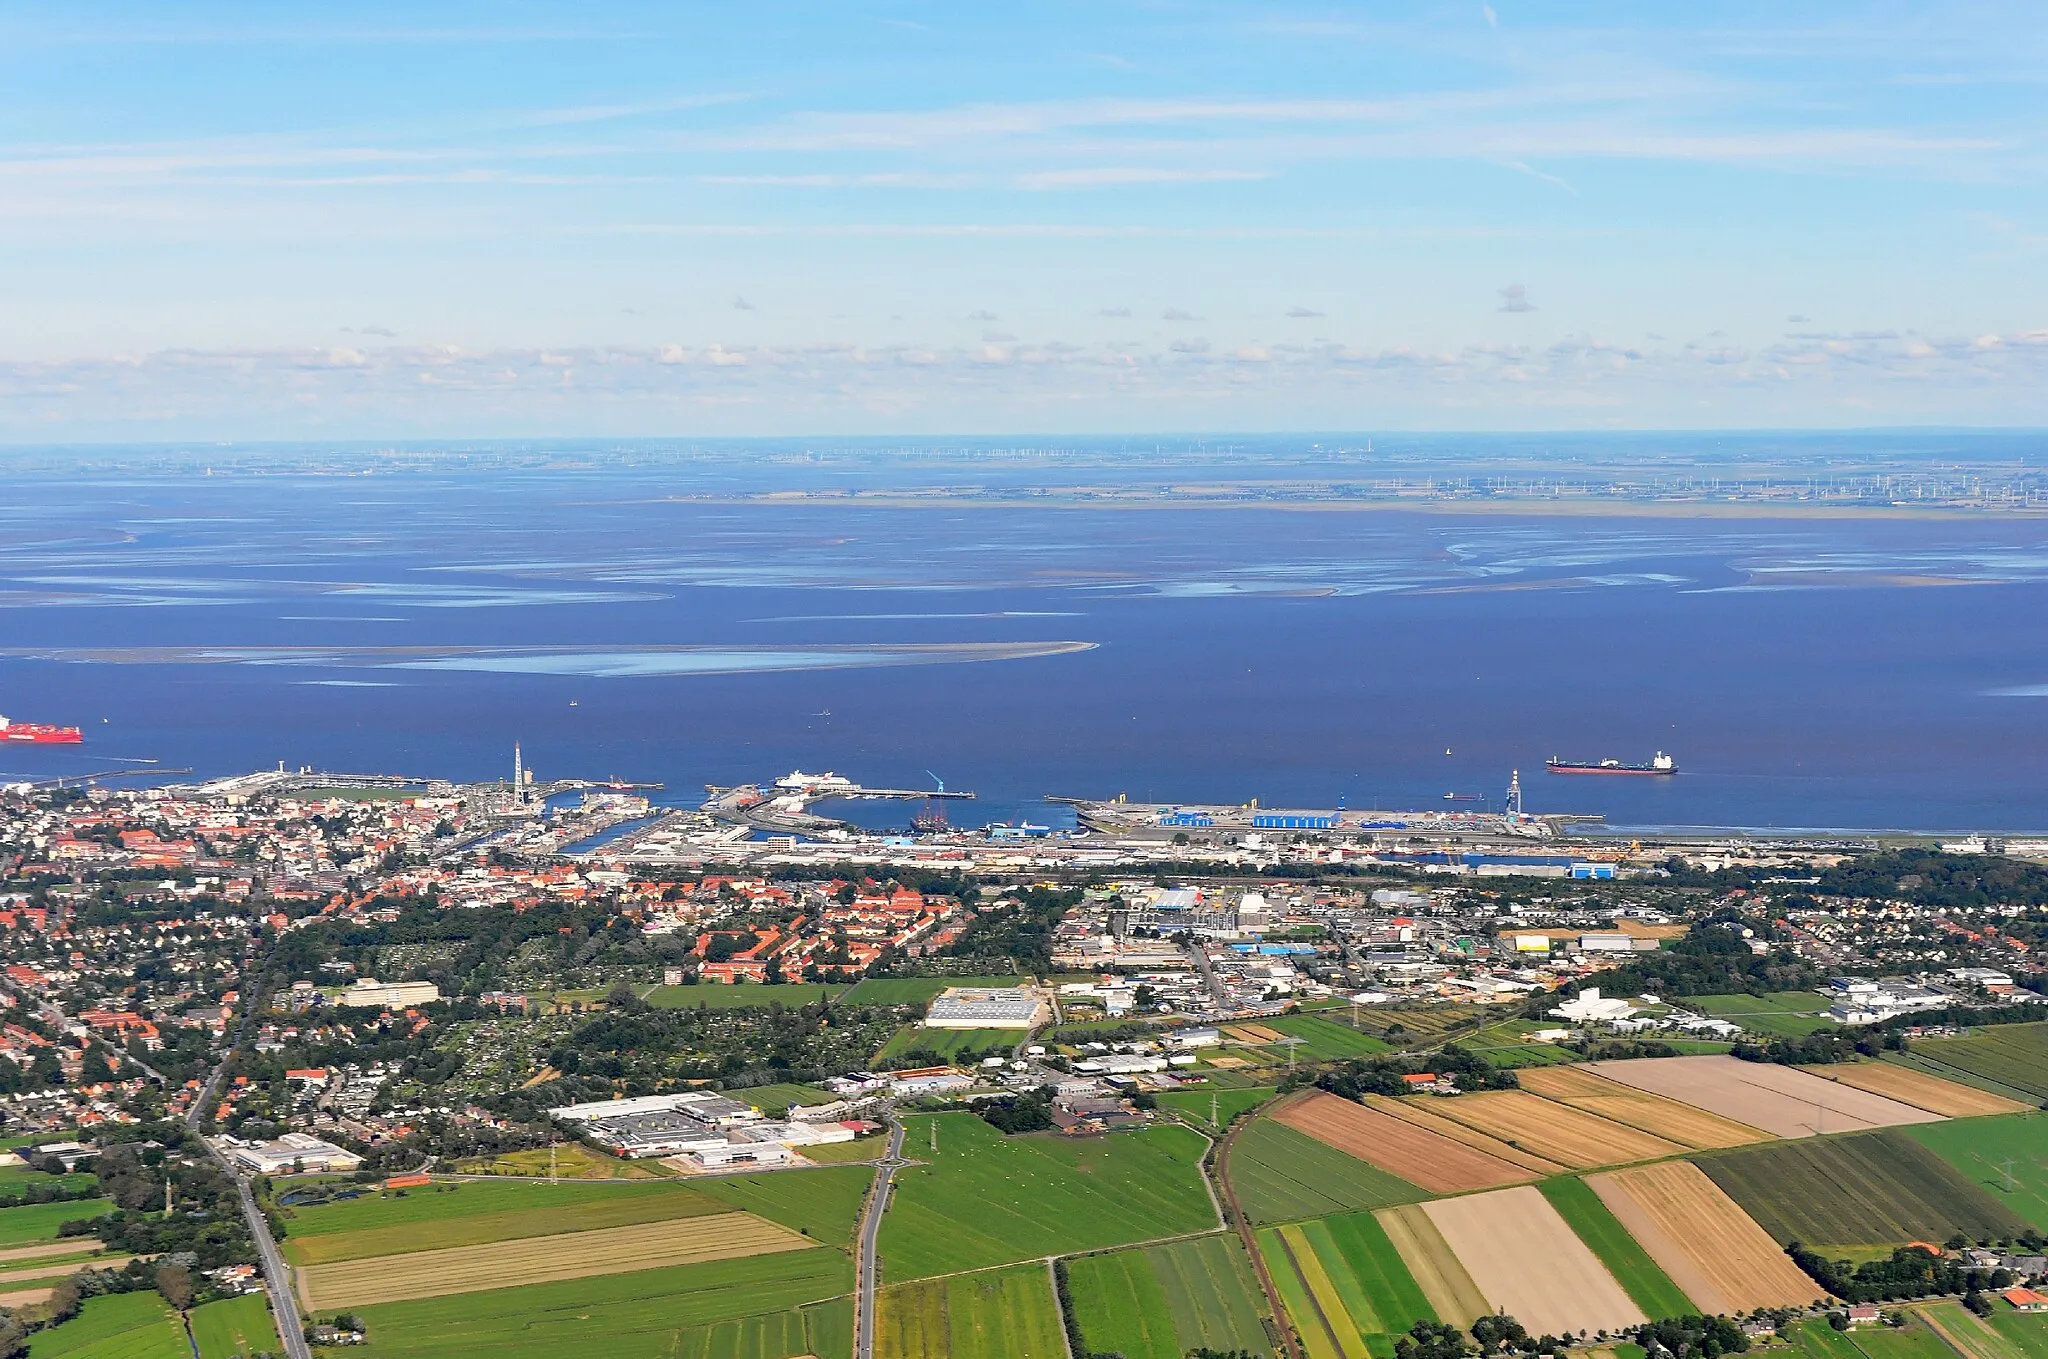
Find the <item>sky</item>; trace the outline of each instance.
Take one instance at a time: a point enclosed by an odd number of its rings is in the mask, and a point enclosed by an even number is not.
[[[2035,3],[1240,3],[802,4],[228,4],[0,6],[0,442],[1308,430],[2048,425],[2048,7]]]

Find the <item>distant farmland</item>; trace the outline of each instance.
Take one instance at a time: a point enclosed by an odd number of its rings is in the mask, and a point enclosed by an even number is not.
[[[1952,1067],[2048,1101],[2048,1022],[1988,1027],[1966,1037],[1927,1040],[1911,1044],[1911,1053],[1941,1066]]]
[[[1805,1305],[1820,1295],[1820,1289],[1734,1200],[1689,1161],[1671,1161],[1588,1176],[1586,1184],[1649,1256],[1702,1312],[1732,1314],[1762,1307]]]
[[[412,1190],[404,1195],[369,1195],[356,1200],[292,1210],[284,1252],[293,1263],[304,1266],[728,1213],[727,1204],[670,1183],[623,1185],[508,1182],[465,1184]]]
[[[1589,1247],[1642,1310],[1653,1319],[1681,1316],[1698,1310],[1688,1298],[1583,1179],[1562,1177],[1543,1182],[1538,1188],[1578,1236]]]
[[[1475,1093],[1444,1099],[1425,1097],[1424,1108],[1559,1164],[1580,1169],[1672,1155],[1688,1149],[1679,1144],[1575,1108],[1519,1090]]]
[[[1891,1098],[1950,1118],[2018,1112],[2029,1106],[1971,1086],[1959,1084],[1904,1065],[1882,1061],[1861,1061],[1800,1068],[1806,1072]]]
[[[1523,1089],[1696,1149],[1740,1146],[1773,1139],[1766,1133],[1696,1107],[1614,1081],[1578,1065],[1522,1072],[1517,1078]]]
[[[1428,1191],[1269,1117],[1261,1117],[1242,1129],[1231,1147],[1224,1170],[1244,1212],[1256,1223],[1300,1220],[1340,1212],[1414,1201],[1428,1196]]]
[[[1045,1135],[1005,1136],[972,1114],[942,1114],[907,1118],[906,1155],[928,1163],[898,1172],[879,1247],[888,1278],[895,1281],[1212,1229],[1220,1224],[1197,1168],[1206,1143],[1195,1132],[1175,1124],[1092,1139],[1068,1139]],[[930,1132],[936,1122],[939,1151],[930,1151]]]
[[[1941,1156],[1948,1164],[1994,1199],[2033,1224],[2037,1230],[2048,1232],[2048,1115],[2035,1113],[1925,1125],[1913,1129],[1909,1135]]]
[[[1293,1327],[1310,1359],[1361,1359],[1392,1354],[1393,1338],[1419,1320],[1437,1320],[1437,1315],[1378,1220],[1372,1214],[1356,1213],[1259,1231],[1258,1242],[1268,1270],[1288,1310]]]
[[[1889,1130],[1870,1134],[1774,1144],[1696,1157],[1702,1170],[1780,1243],[1838,1246],[1900,1244],[1916,1239],[1940,1242],[1957,1233],[1972,1239],[2000,1239],[2027,1231],[2026,1223],[1905,1131]]]

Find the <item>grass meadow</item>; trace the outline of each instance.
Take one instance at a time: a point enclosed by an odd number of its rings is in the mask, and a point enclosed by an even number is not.
[[[972,1062],[985,1056],[1008,1055],[1025,1037],[1024,1031],[1009,1029],[932,1029],[913,1024],[898,1030],[876,1055],[876,1061],[886,1061],[916,1049],[930,1049],[949,1062]]]
[[[1203,1231],[1219,1225],[1198,1168],[1205,1144],[1197,1133],[1172,1125],[1079,1140],[1039,1134],[1006,1137],[974,1114],[940,1114],[907,1118],[906,1156],[925,1162],[898,1173],[882,1229],[880,1249],[887,1278],[892,1282],[1033,1258]],[[938,1151],[931,1151],[930,1133],[937,1126]]]
[[[308,1265],[670,1220],[729,1211],[728,1203],[671,1183],[631,1184],[502,1182],[453,1183],[338,1202],[291,1209],[283,1251],[295,1264]]]
[[[2026,1024],[1990,1026],[1964,1037],[1923,1040],[1910,1045],[1909,1051],[1917,1057],[1987,1079],[2009,1089],[2023,1092],[2035,1101],[2048,1100],[2048,1021]]]
[[[1273,1095],[1273,1087],[1246,1087],[1233,1089],[1194,1089],[1165,1092],[1155,1096],[1161,1106],[1212,1132],[1228,1125],[1235,1116],[1258,1106]],[[1212,1097],[1220,1125],[1212,1124],[1210,1120]]]
[[[776,1359],[808,1351],[801,1307],[849,1294],[853,1283],[851,1262],[842,1250],[816,1249],[354,1308],[369,1328],[369,1343],[357,1352],[367,1359],[459,1359],[488,1353],[495,1359],[559,1359],[562,1354],[601,1353],[608,1359],[664,1359],[690,1351],[715,1359]]]
[[[29,1359],[191,1359],[191,1351],[181,1322],[159,1295],[152,1291],[86,1299],[76,1317],[54,1328],[35,1334],[29,1348]]]
[[[1832,1026],[1832,1022],[1822,1017],[1828,1002],[1818,992],[1802,990],[1767,993],[1763,995],[1729,994],[1688,997],[1685,1003],[1696,1006],[1711,1017],[1731,1020],[1752,1031],[1774,1036],[1800,1037]]]
[[[1226,1162],[1226,1173],[1241,1208],[1256,1224],[1291,1221],[1420,1200],[1430,1195],[1423,1189],[1268,1118],[1257,1118],[1238,1134]]]
[[[1584,1181],[1575,1177],[1559,1177],[1539,1183],[1539,1190],[1648,1317],[1659,1319],[1693,1314],[1699,1309],[1656,1263]]]
[[[1772,1143],[1692,1158],[1707,1175],[1782,1245],[1795,1240],[1814,1246],[1887,1245],[1919,1240],[1944,1241],[1956,1233],[1977,1240],[2013,1237],[2028,1229],[2021,1217],[1901,1128],[1870,1133]]]
[[[191,1331],[199,1352],[199,1359],[230,1359],[260,1353],[278,1353],[282,1347],[265,1295],[259,1292],[203,1305],[194,1309],[190,1316]]]
[[[850,988],[846,985],[792,983],[776,985],[756,984],[703,984],[683,986],[656,986],[644,997],[650,1006],[661,1009],[694,1009],[700,1007],[719,1009],[765,1008],[777,1004],[792,1008],[815,1003],[820,1000],[842,998]]]
[[[1379,1037],[1331,1018],[1298,1014],[1258,1021],[1265,1027],[1305,1040],[1295,1051],[1296,1059],[1315,1061],[1339,1060],[1391,1051],[1391,1046]],[[1285,1047],[1276,1047],[1276,1051],[1285,1053]],[[1334,1016],[1343,1012],[1329,1012]]]
[[[2048,1115],[2036,1112],[1915,1125],[1907,1134],[1934,1151],[1961,1174],[2038,1229],[2048,1233]]]
[[[1272,1350],[1260,1317],[1256,1286],[1239,1240],[1221,1233],[1199,1239],[1083,1257],[1068,1263],[1070,1295],[1082,1333],[1092,1352],[1120,1352],[1128,1359],[1176,1359],[1196,1347],[1264,1356]]]
[[[1267,1268],[1288,1311],[1295,1332],[1309,1359],[1390,1359],[1395,1338],[1419,1320],[1438,1318],[1382,1227],[1370,1213],[1352,1213],[1260,1230],[1256,1235]]]
[[[700,1180],[695,1187],[701,1193],[731,1207],[746,1210],[815,1239],[822,1244],[850,1248],[853,1232],[874,1172],[866,1166],[822,1168]],[[884,1148],[879,1144],[871,1144],[877,1153]]]
[[[66,1202],[28,1205],[0,1210],[0,1247],[56,1239],[58,1227],[65,1221],[97,1218],[112,1211],[114,1205],[106,1198]]]

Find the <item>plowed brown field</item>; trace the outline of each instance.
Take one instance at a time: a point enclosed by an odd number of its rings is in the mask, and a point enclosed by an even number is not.
[[[1399,1177],[1437,1193],[1453,1193],[1525,1182],[1533,1177],[1530,1172],[1410,1124],[1336,1096],[1319,1091],[1276,1111],[1273,1117],[1304,1134]]]
[[[1586,1182],[1664,1271],[1706,1313],[1736,1314],[1756,1308],[1804,1305],[1822,1296],[1821,1290],[1743,1210],[1689,1161],[1673,1161],[1587,1176]]]
[[[1529,1151],[1511,1146],[1500,1139],[1442,1115],[1426,1105],[1421,1097],[1394,1098],[1368,1094],[1365,1102],[1371,1108],[1530,1172],[1538,1178],[1567,1172],[1568,1168]]]
[[[1675,1099],[1787,1138],[1849,1132],[1938,1120],[1938,1115],[1786,1066],[1740,1060],[1728,1055],[1598,1061],[1589,1069],[1625,1084]]]
[[[1561,1164],[1580,1169],[1658,1158],[1689,1150],[1680,1144],[1522,1091],[1477,1092],[1427,1101],[1425,1108]]]
[[[1421,1206],[1483,1293],[1491,1309],[1515,1316],[1532,1334],[1560,1334],[1640,1325],[1648,1319],[1620,1284],[1537,1189],[1525,1186],[1430,1202]]]
[[[1771,1140],[1773,1135],[1704,1110],[1628,1086],[1575,1065],[1526,1068],[1515,1073],[1524,1090],[1696,1149],[1724,1148]]]
[[[493,1289],[816,1247],[819,1243],[749,1213],[724,1214],[315,1265],[298,1271],[300,1293],[310,1309],[317,1311]]]
[[[1800,1070],[1944,1116],[1961,1117],[2026,1111],[2030,1106],[1909,1068],[1880,1061],[1808,1066]]]

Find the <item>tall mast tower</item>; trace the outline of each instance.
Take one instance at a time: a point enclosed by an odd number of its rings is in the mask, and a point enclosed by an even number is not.
[[[1519,781],[1519,769],[1511,771],[1511,778],[1506,797],[1505,813],[1511,819],[1519,819],[1522,814],[1522,797]]]
[[[523,806],[526,800],[522,752],[520,743],[515,740],[514,774],[513,779],[513,806]]]

